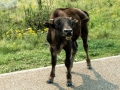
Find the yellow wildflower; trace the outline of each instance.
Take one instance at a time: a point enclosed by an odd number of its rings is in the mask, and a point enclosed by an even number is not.
[[[112,17],[115,18],[118,16],[114,14],[113,13]]]
[[[18,33],[18,37],[22,37],[22,33]]]
[[[48,28],[45,28],[44,31],[48,31]]]
[[[97,12],[98,13],[101,11],[98,9]]]
[[[37,36],[37,34],[36,33],[32,33],[32,35]]]
[[[9,33],[9,32],[10,31],[6,32],[6,35],[10,34]]]
[[[30,6],[34,9],[35,6],[34,5]]]
[[[33,29],[32,31],[32,28],[28,28],[30,33],[35,33]]]

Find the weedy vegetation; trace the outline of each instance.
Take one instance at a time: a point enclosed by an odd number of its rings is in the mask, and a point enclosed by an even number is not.
[[[22,70],[34,68],[45,67],[50,65],[50,57],[49,46],[46,40],[46,34],[48,29],[43,26],[43,23],[48,20],[51,13],[55,8],[64,7],[74,7],[79,8],[85,10],[90,14],[89,29],[89,37],[88,41],[89,45],[89,53],[91,60],[95,58],[108,57],[106,56],[120,55],[120,16],[120,6],[120,0],[81,0],[83,1],[77,0],[26,0],[1,0],[0,3],[0,56],[0,73],[5,73]],[[82,46],[82,42],[80,38],[78,41],[79,45],[79,47],[75,60],[75,62],[77,62],[85,59],[85,53]],[[58,56],[58,60],[57,63],[59,64],[64,63],[65,54],[63,50]]]

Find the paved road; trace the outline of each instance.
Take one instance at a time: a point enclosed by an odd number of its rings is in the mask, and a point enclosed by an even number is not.
[[[120,90],[120,54],[119,56],[115,56],[104,58],[93,60],[92,61],[93,70],[88,70],[86,67],[86,63],[85,61],[74,63],[74,66],[72,70],[72,76],[73,86],[71,87],[67,87],[66,84],[66,69],[64,65],[57,65],[56,68],[56,76],[53,84],[47,84],[46,81],[48,79],[51,67],[40,68],[29,70],[21,71],[5,74],[1,74],[0,77],[0,90]]]

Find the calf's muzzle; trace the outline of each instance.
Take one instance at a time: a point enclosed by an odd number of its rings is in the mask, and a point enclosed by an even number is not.
[[[73,34],[73,30],[71,29],[64,29],[64,33],[66,40],[70,40],[71,39]]]
[[[72,36],[73,34],[73,30],[71,29],[64,29],[64,32],[65,36]]]

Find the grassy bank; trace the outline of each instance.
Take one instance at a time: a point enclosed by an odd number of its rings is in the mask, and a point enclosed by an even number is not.
[[[8,44],[6,45],[1,47],[0,50],[0,73],[12,72],[15,71],[27,69],[34,68],[45,67],[50,65],[50,59],[49,46],[46,42],[42,42],[37,46],[36,47],[32,46],[28,43],[27,45],[25,41],[23,44],[23,40],[21,44],[20,43],[16,44],[11,42],[5,41],[1,41],[0,44]],[[100,58],[109,56],[118,55],[120,54],[119,45],[120,47],[120,40],[112,39],[95,39],[93,40],[89,40],[89,53],[91,60],[96,58]],[[76,56],[75,61],[76,62],[83,60],[85,60],[85,53],[82,46],[82,42],[80,38],[78,42],[79,44],[79,48]],[[58,56],[58,60],[57,63],[59,64],[64,63],[64,58],[65,58],[64,54],[65,54],[63,50]]]
[[[38,24],[35,17],[31,19],[28,17],[33,17],[34,14],[25,14],[25,10],[30,10],[34,13],[36,13],[39,11],[37,2],[34,0],[27,1],[21,0],[19,0],[16,5],[16,7],[7,9],[8,10],[2,9],[1,10],[0,17],[1,15],[0,24],[0,73],[5,73],[10,72],[27,69],[43,67],[51,65],[50,64],[50,59],[51,59],[49,51],[49,46],[46,40],[46,34],[47,29],[43,27],[42,27],[37,30],[36,27]],[[38,21],[41,20],[41,24],[46,20],[47,20],[49,15],[55,8],[60,7],[74,7],[79,8],[85,10],[90,14],[89,29],[89,37],[88,41],[89,45],[89,53],[91,60],[97,58],[105,57],[108,56],[119,55],[120,53],[120,48],[119,50],[120,44],[120,16],[120,6],[120,1],[118,0],[90,0],[92,1],[87,0],[81,1],[77,0],[73,1],[65,0],[64,1],[58,0],[59,1],[51,0],[44,0],[46,1],[42,1],[42,9],[45,13],[49,11],[49,13],[40,14],[43,15],[38,18],[36,15]],[[79,45],[78,51],[75,60],[75,62],[80,61],[85,59],[85,53],[82,46],[82,42],[80,38],[78,41]],[[64,63],[65,54],[63,50],[58,56],[58,64]],[[31,20],[32,23],[27,24],[26,20]],[[32,24],[33,28],[31,28],[29,24]],[[36,26],[33,26],[35,22]],[[7,0],[2,0],[5,1]],[[50,10],[47,9],[49,8]]]

